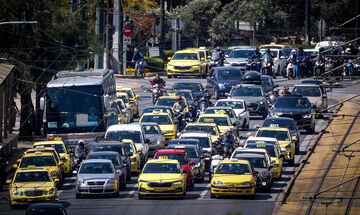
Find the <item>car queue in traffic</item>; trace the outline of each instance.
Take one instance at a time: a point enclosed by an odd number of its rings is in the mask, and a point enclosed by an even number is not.
[[[16,170],[14,176],[8,180],[10,201],[11,206],[25,205],[37,202],[56,202],[58,198],[57,190],[62,186],[65,177],[72,175],[76,177],[74,197],[78,199],[94,196],[103,197],[109,196],[118,197],[132,179],[137,179],[137,198],[142,199],[148,197],[155,198],[165,196],[186,197],[186,192],[195,188],[200,183],[209,180],[211,197],[244,195],[254,199],[257,192],[270,192],[273,181],[281,178],[283,166],[293,166],[300,146],[300,129],[312,134],[315,130],[315,118],[317,112],[327,107],[326,91],[321,83],[308,80],[294,86],[291,92],[286,90],[279,96],[271,75],[263,75],[248,65],[236,64],[222,66],[210,64],[209,51],[205,49],[189,49],[176,52],[167,66],[167,77],[172,78],[196,75],[207,78],[207,83],[205,87],[199,82],[176,82],[168,92],[164,87],[159,95],[152,95],[152,106],[142,107],[140,96],[135,94],[134,89],[116,87],[112,77],[108,78],[109,91],[100,102],[104,107],[104,114],[93,114],[93,110],[75,115],[75,125],[81,130],[87,126],[104,127],[103,133],[93,138],[83,134],[70,141],[70,136],[49,135],[47,141],[36,142],[13,166]],[[48,122],[49,129],[60,129],[64,132],[73,128],[71,123],[67,122],[64,117]],[[246,137],[244,131],[250,130],[250,122],[255,116],[266,120],[259,127],[254,137]],[[95,73],[84,71],[80,77],[97,79],[112,75],[108,71]],[[166,82],[157,75],[152,82],[160,82],[155,87],[164,86],[161,81]],[[248,47],[239,47],[233,50],[248,50]],[[74,76],[78,74],[67,74]]]

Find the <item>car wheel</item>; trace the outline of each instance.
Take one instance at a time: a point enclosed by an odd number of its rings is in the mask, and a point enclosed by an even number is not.
[[[82,197],[82,195],[78,193],[76,193],[76,199],[81,199]]]
[[[212,194],[210,196],[211,199],[217,198],[217,196]]]
[[[288,164],[289,166],[293,166],[294,165],[294,161],[295,157],[293,157],[293,159],[288,161]]]

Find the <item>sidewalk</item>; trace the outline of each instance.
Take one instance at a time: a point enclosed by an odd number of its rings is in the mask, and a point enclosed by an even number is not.
[[[313,196],[335,152],[333,150],[337,149],[344,135],[355,117],[346,116],[344,117],[335,117],[322,136],[317,145],[314,151],[310,156],[300,173],[295,180],[292,189],[288,191],[289,195],[283,205],[277,205],[274,209],[273,214],[305,214],[310,202],[309,197]],[[339,153],[336,157],[319,191],[321,191],[332,186],[336,185],[353,177],[360,175],[360,143],[357,143],[346,149],[349,150],[359,150],[359,152],[353,153],[350,161],[345,155],[349,156],[352,152]],[[349,200],[335,198],[340,197],[351,197],[357,180],[351,182],[331,190],[320,195],[315,201],[311,210],[311,214],[344,214],[348,205]],[[337,114],[357,114],[360,110],[360,100],[353,100],[355,101],[345,103]],[[342,146],[356,141],[360,136],[360,118],[359,116]],[[349,214],[358,214],[360,207],[360,200],[354,200]],[[336,199],[325,199],[321,197],[331,197]],[[359,188],[355,196],[359,196]]]

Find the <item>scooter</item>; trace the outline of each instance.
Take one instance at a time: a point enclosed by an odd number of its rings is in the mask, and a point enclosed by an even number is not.
[[[163,89],[163,87],[158,84],[154,84],[152,88],[153,89],[150,89],[145,92],[150,93],[151,93],[152,99],[153,104],[155,104],[157,100],[160,96],[163,96],[166,92],[167,91]]]

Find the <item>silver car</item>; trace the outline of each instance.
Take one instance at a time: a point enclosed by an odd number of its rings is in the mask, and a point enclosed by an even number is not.
[[[328,103],[327,98],[327,94],[321,89],[319,85],[311,84],[299,84],[295,85],[292,91],[292,94],[306,96],[309,100],[312,106],[314,106],[315,111],[318,112],[323,109],[327,108]]]
[[[115,170],[111,160],[103,159],[91,159],[83,161],[80,167],[76,177],[76,199],[82,198],[83,195],[111,195],[115,197],[119,197],[119,175],[121,174],[121,170]]]
[[[145,123],[140,123],[142,126],[144,130],[145,134],[145,138],[149,140],[149,144],[148,142],[149,148],[149,154],[151,151],[153,156],[158,149],[161,149],[165,147],[165,139],[163,134],[158,124],[158,123],[147,122]]]

